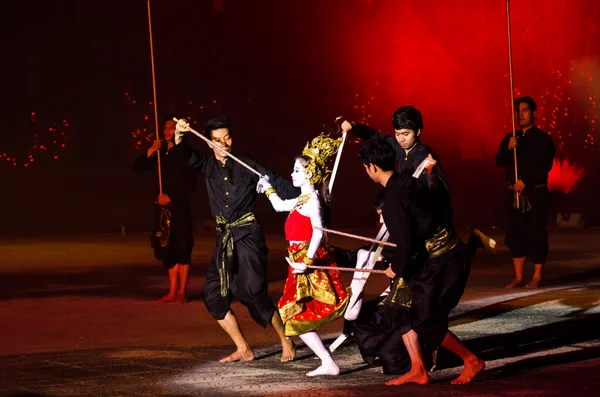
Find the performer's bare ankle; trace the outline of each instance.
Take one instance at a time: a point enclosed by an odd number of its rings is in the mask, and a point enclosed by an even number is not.
[[[519,287],[522,283],[522,279],[518,278],[515,278],[515,279],[505,286],[505,288],[512,288]]]

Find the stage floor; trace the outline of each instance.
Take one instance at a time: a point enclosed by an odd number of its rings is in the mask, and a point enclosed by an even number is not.
[[[233,351],[231,343],[205,309],[201,295],[203,276],[215,242],[215,235],[196,235],[189,294],[192,301],[187,304],[157,304],[153,301],[166,293],[168,281],[165,269],[153,259],[146,235],[33,238],[0,238],[0,396],[188,396],[326,396],[403,395],[468,396],[597,395],[600,346],[600,230],[554,230],[550,233],[551,248],[544,287],[537,290],[520,289],[508,290],[501,288],[512,279],[512,266],[507,251],[497,256],[481,251],[476,258],[466,292],[451,318],[451,328],[487,362],[487,369],[471,384],[456,387],[447,383],[462,370],[454,360],[441,360],[441,368],[432,373],[432,383],[426,386],[386,387],[383,382],[393,377],[381,375],[379,367],[368,367],[362,362],[355,346],[349,341],[333,354],[343,373],[339,377],[308,378],[303,374],[319,365],[312,354],[299,343],[298,359],[291,363],[280,364],[276,334],[253,323],[242,306],[234,302],[233,308],[258,359],[252,362],[221,364],[217,360]],[[286,270],[283,235],[268,235],[269,255],[269,290],[274,302],[280,297]],[[365,291],[368,298],[378,295],[389,283],[383,275],[371,275]],[[342,320],[322,327],[320,333],[330,343],[341,331]],[[332,238],[332,244],[353,248],[362,244],[342,238]],[[502,243],[502,236],[497,230],[493,235]],[[529,265],[526,277],[530,277],[532,269]]]

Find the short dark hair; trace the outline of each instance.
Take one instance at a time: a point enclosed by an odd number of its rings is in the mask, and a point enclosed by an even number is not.
[[[223,128],[227,128],[230,136],[231,136],[231,125],[229,119],[225,116],[218,116],[209,120],[205,125],[205,134],[208,139],[212,139],[211,131]]]
[[[423,130],[423,122],[421,112],[413,106],[403,106],[398,109],[393,115],[392,120],[392,124],[395,130],[407,129],[412,130],[416,133],[419,130]]]
[[[374,164],[384,171],[394,170],[396,157],[393,147],[382,137],[375,135],[363,143],[362,147],[358,150],[358,155],[364,165]]]
[[[524,97],[521,97],[516,99],[514,103],[515,111],[518,112],[521,103],[526,103],[531,111],[534,112],[536,111],[537,107],[536,103],[533,98],[532,98],[528,96]]]

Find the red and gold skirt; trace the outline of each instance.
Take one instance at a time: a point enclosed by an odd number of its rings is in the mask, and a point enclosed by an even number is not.
[[[300,274],[292,273],[294,269],[288,265],[288,275],[282,296],[278,303],[279,312],[285,327],[286,336],[300,335],[317,329],[323,324],[338,318],[344,313],[350,298],[350,288],[346,289],[340,279],[340,272],[336,270],[307,269],[305,273]],[[308,243],[295,243],[288,247],[289,258],[294,262],[301,263],[306,254]],[[322,247],[320,247],[314,258],[314,265],[335,267],[336,265],[332,255],[329,251]]]

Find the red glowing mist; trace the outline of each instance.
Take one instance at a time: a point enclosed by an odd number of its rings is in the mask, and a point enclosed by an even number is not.
[[[566,194],[575,189],[579,180],[583,177],[584,170],[571,163],[566,159],[562,160],[555,159],[554,162],[553,167],[549,175],[548,184],[549,191],[561,191]]]
[[[462,159],[488,159],[493,157],[504,134],[512,131],[508,68],[506,2],[461,0],[450,2],[423,0],[417,2],[401,1],[364,1],[361,18],[354,21],[350,30],[345,30],[346,41],[351,43],[340,70],[348,70],[354,90],[364,97],[376,97],[378,106],[370,112],[373,127],[391,132],[390,116],[399,106],[411,104],[423,111],[424,121],[423,141],[435,148],[451,148],[459,152]],[[593,156],[598,90],[593,84],[600,60],[599,31],[600,1],[580,0],[575,7],[571,0],[553,0],[551,8],[544,0],[511,2],[511,26],[513,51],[514,85],[519,88],[519,95],[533,97],[538,101],[539,121],[552,135],[559,150],[571,156]],[[556,20],[561,24],[549,23]]]

